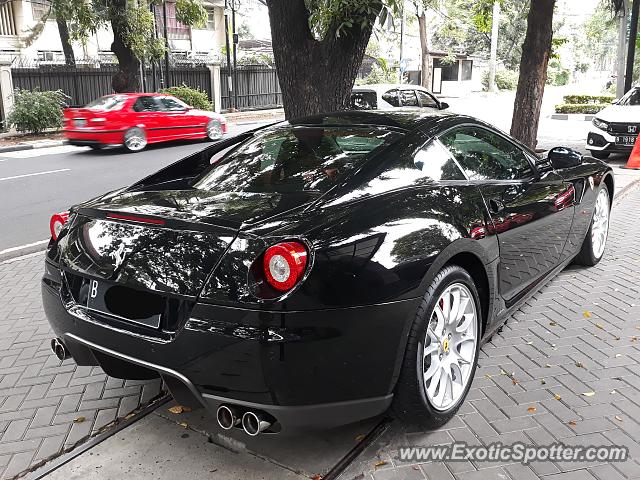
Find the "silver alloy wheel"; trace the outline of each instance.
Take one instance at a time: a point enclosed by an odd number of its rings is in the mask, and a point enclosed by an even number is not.
[[[127,149],[131,151],[136,152],[144,149],[147,144],[146,136],[143,130],[138,127],[133,127],[126,131],[124,137],[124,142]]]
[[[215,120],[210,120],[207,125],[206,130],[207,137],[211,140],[217,140],[221,139],[223,135],[222,131],[222,127],[219,121]]]
[[[432,313],[425,338],[423,355],[423,369],[425,392],[430,403],[436,410],[443,411],[448,410],[459,402],[465,391],[470,378],[477,347],[478,321],[476,302],[469,288],[461,283],[454,283],[446,288],[436,303]]]
[[[592,252],[595,259],[600,259],[604,252],[608,235],[610,210],[608,192],[603,188],[599,193],[597,198],[593,216],[591,232],[592,238]]]

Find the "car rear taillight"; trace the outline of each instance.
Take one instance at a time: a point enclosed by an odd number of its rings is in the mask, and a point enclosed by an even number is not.
[[[265,253],[263,259],[263,264],[264,272],[267,282],[275,289],[281,292],[285,292],[291,289],[303,278],[307,263],[307,248],[301,243],[292,241],[277,244],[268,248]]]
[[[57,240],[60,233],[64,225],[67,221],[69,216],[69,211],[57,213],[51,217],[50,222],[50,230],[53,240]]]

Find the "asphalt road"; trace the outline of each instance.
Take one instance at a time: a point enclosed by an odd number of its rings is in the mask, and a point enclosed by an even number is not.
[[[142,152],[131,154],[119,149],[94,151],[86,147],[65,146],[0,154],[0,255],[5,250],[45,241],[49,240],[49,220],[53,213],[66,210],[72,205],[87,200],[111,190],[128,185],[187,155],[205,148],[209,143],[201,141],[168,143],[150,146]],[[232,127],[229,134],[233,135],[260,125],[253,124]]]

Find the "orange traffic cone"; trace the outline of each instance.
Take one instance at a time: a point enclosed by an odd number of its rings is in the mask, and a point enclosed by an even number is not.
[[[640,134],[635,143],[632,151],[627,163],[623,168],[640,170]]]

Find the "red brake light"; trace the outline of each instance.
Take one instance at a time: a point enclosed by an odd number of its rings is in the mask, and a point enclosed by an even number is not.
[[[57,213],[51,217],[50,222],[50,230],[53,240],[57,240],[60,233],[69,216],[69,211]]]
[[[274,288],[279,291],[285,292],[293,288],[304,275],[307,262],[307,251],[305,247],[302,243],[294,242],[285,242],[269,247],[265,253],[263,263],[264,272],[268,283]]]

